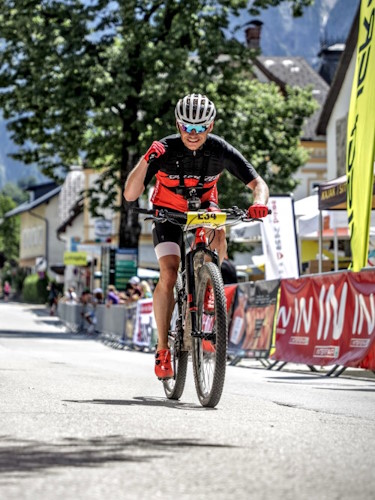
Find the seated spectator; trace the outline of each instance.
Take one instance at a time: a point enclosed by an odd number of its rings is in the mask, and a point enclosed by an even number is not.
[[[116,305],[120,303],[120,298],[118,293],[114,285],[109,285],[107,289],[106,304],[109,308],[112,305]]]

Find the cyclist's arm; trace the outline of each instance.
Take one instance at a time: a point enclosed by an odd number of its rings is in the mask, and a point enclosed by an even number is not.
[[[266,183],[260,175],[258,176],[246,185],[253,191],[253,204],[257,204],[266,205],[268,201],[269,191],[268,187]]]
[[[144,182],[147,172],[148,168],[148,164],[143,155],[140,160],[137,164],[132,170],[129,174],[124,187],[124,193],[123,193],[125,200],[129,202],[137,200],[141,195],[144,191],[145,187]]]

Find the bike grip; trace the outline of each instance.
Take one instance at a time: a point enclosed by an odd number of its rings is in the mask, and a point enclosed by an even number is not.
[[[142,214],[150,215],[151,214],[155,211],[151,210],[138,207],[133,207],[132,210],[137,213]]]

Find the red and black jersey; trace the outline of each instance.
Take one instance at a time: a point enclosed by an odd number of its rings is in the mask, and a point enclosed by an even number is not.
[[[179,134],[175,134],[164,138],[160,141],[165,147],[166,153],[160,157],[151,161],[144,182],[145,188],[154,176],[156,176],[156,183],[151,201],[155,205],[182,211],[187,211],[187,200],[191,189],[195,189],[202,204],[202,208],[207,208],[211,203],[218,205],[217,183],[223,170],[227,170],[246,185],[258,176],[253,166],[233,147],[223,139],[213,134],[208,134],[207,139],[203,146],[198,151],[192,151],[185,147]]]

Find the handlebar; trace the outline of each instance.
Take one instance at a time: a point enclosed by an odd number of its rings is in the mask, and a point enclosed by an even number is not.
[[[187,225],[190,227],[207,226],[212,228],[216,228],[238,223],[239,222],[251,222],[258,221],[263,222],[262,219],[253,218],[249,218],[247,214],[247,209],[242,209],[236,206],[234,206],[228,209],[221,209],[217,212],[213,212],[205,210],[178,212],[166,208],[158,209],[146,209],[137,207],[131,208],[137,213],[149,216],[144,220],[153,220],[159,222],[164,222],[168,221],[181,226]],[[269,209],[269,215],[271,212]]]

